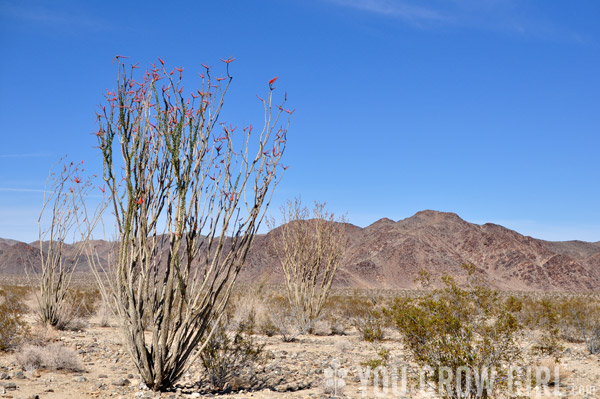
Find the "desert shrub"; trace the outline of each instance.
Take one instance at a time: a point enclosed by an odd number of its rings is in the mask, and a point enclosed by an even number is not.
[[[82,330],[88,327],[88,320],[95,312],[97,304],[100,298],[100,294],[98,289],[70,288],[66,293],[63,302],[60,307],[57,320],[54,326],[59,330],[70,330],[75,331]]]
[[[67,300],[71,308],[71,312],[75,317],[86,318],[93,316],[96,311],[97,305],[101,299],[99,290],[97,288],[91,289],[82,289],[80,288],[76,289],[72,288],[67,295]]]
[[[299,336],[307,333],[312,326],[317,320],[306,318],[301,314],[299,314],[296,308],[290,304],[289,300],[285,297],[280,295],[275,295],[270,298],[268,306],[271,320],[276,332],[281,335],[281,337],[284,342],[294,342]]]
[[[578,297],[566,301],[562,310],[563,320],[562,324],[567,326],[580,341],[584,343],[587,350],[590,354],[600,353],[600,301],[592,297]]]
[[[347,329],[352,326],[347,318],[345,303],[346,305],[347,295],[330,295],[324,305],[322,310],[323,322],[327,324],[328,334],[333,335],[347,335]]]
[[[386,323],[386,319],[383,314],[379,302],[376,298],[369,298],[362,296],[357,297],[353,296],[347,298],[344,302],[343,307],[343,311],[346,318],[357,330],[363,340],[370,342],[381,341],[384,337],[384,331]]]
[[[100,295],[98,290],[92,289],[83,289],[69,288],[64,295],[64,299],[61,300],[60,306],[57,306],[54,312],[54,321],[48,324],[59,330],[67,330],[76,331],[83,330],[88,327],[88,319],[94,314],[96,305]]]
[[[23,302],[23,298],[27,291],[18,287],[2,287],[0,290],[0,351],[11,349],[19,345],[26,336],[29,330],[27,323],[23,319],[23,315],[27,312],[28,308]]]
[[[243,290],[236,291],[229,302],[227,310],[230,328],[242,330],[245,334],[252,335],[259,332],[261,326],[270,321],[269,313],[267,308],[266,299],[268,297],[265,286],[268,279],[264,278],[256,284],[243,286]]]
[[[545,297],[539,299],[528,297],[519,302],[518,317],[523,326],[530,330],[530,333],[534,338],[532,349],[532,354],[538,354],[552,356],[557,360],[560,356],[563,346],[561,342],[561,335],[559,327],[559,323],[561,319],[561,300],[558,298]]]
[[[245,370],[250,369],[256,364],[263,360],[263,351],[264,345],[256,343],[252,337],[244,332],[243,326],[238,326],[238,329],[233,333],[228,333],[225,323],[221,322],[208,342],[200,356],[200,361],[204,370],[213,389],[222,389],[231,378],[240,374]]]
[[[438,387],[441,396],[447,398],[482,398],[491,396],[502,386],[509,371],[509,365],[520,356],[521,351],[517,341],[521,328],[515,316],[514,302],[502,298],[499,292],[489,289],[484,282],[477,278],[476,269],[470,265],[464,265],[469,273],[468,286],[464,288],[459,286],[453,278],[447,276],[442,278],[443,287],[432,291],[419,298],[398,298],[385,312],[399,330],[409,356],[421,367],[430,367],[433,371],[428,377],[432,383]],[[494,384],[485,384],[485,377],[489,369],[494,367],[496,374]],[[446,380],[443,374],[449,371],[460,377]]]
[[[382,347],[378,347],[376,350],[376,356],[372,358],[366,360],[360,363],[362,366],[369,367],[372,371],[380,367],[385,367],[389,365],[391,356],[391,353],[389,349]]]
[[[77,372],[84,370],[77,355],[73,349],[67,347],[60,343],[53,343],[46,346],[36,346],[28,345],[22,348],[15,356],[18,364],[25,370],[33,370],[43,368],[51,370],[61,370]]]
[[[270,317],[265,320],[259,325],[259,332],[264,335],[271,337],[276,335],[280,333],[279,329],[277,327],[271,318]]]

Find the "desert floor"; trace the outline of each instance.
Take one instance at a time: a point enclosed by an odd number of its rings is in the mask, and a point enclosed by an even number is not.
[[[372,379],[367,385],[366,392],[362,387],[359,370],[363,370],[362,362],[375,358],[379,347],[389,348],[394,357],[402,358],[402,346],[391,331],[387,339],[377,345],[361,341],[357,333],[351,332],[344,336],[324,336],[306,335],[291,343],[285,343],[278,337],[255,336],[257,340],[266,344],[267,361],[250,372],[261,381],[254,389],[241,389],[235,393],[215,394],[207,390],[201,381],[202,373],[199,365],[194,365],[173,392],[156,393],[148,391],[140,382],[135,369],[121,342],[120,331],[117,327],[101,327],[98,322],[92,319],[88,328],[83,331],[65,331],[43,330],[44,338],[47,342],[56,341],[74,349],[82,362],[84,372],[70,372],[39,370],[24,370],[15,362],[15,353],[0,353],[0,398],[33,398],[54,399],[77,398],[187,398],[220,396],[230,398],[328,398],[335,395],[325,391],[325,381],[331,381],[334,368],[346,385],[336,396],[353,398],[368,397],[436,397],[432,393],[413,390],[405,395],[394,393],[390,387],[386,396],[375,390]],[[600,398],[600,357],[586,354],[582,344],[567,344],[560,361],[561,379],[558,394],[553,386],[547,397],[580,398]],[[243,387],[245,383],[243,375],[231,382]],[[541,391],[533,391],[531,396],[540,395]]]

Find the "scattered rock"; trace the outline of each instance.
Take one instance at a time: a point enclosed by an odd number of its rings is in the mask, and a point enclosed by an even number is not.
[[[23,372],[24,371],[18,371],[14,373],[13,374],[13,378],[18,379],[26,379],[26,377]]]
[[[12,382],[7,382],[9,383],[4,383],[2,384],[5,390],[16,390],[17,388],[17,387],[16,383]]]
[[[114,386],[129,386],[130,384],[130,380],[126,379],[119,379],[117,380],[112,382],[111,384]]]

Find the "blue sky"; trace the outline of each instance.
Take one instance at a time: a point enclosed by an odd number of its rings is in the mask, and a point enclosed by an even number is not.
[[[454,212],[474,223],[494,222],[535,237],[554,240],[600,240],[600,37],[600,1],[463,0],[433,1],[401,0],[307,0],[186,2],[58,1],[0,1],[0,138],[0,237],[32,241],[37,237],[37,217],[41,206],[43,185],[50,166],[66,153],[96,168],[101,159],[94,147],[95,112],[105,90],[114,88],[116,70],[111,60],[118,53],[146,66],[160,55],[170,67],[183,66],[189,71],[201,72],[201,63],[219,64],[218,58],[236,57],[231,69],[234,78],[222,119],[240,125],[261,120],[261,107],[254,95],[267,92],[267,80],[278,75],[277,88],[287,90],[291,107],[296,109],[290,129],[286,163],[291,166],[278,189],[272,211],[287,198],[300,194],[305,202],[327,201],[331,210],[347,214],[349,221],[363,227],[383,217],[399,220],[426,208]]]

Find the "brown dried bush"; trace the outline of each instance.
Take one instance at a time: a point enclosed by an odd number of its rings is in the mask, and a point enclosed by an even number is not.
[[[77,372],[83,371],[83,367],[77,355],[74,350],[59,343],[52,343],[45,346],[36,346],[28,345],[23,347],[15,356],[17,362],[24,370],[34,370],[43,368],[50,370],[61,370]]]

